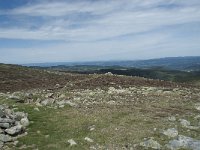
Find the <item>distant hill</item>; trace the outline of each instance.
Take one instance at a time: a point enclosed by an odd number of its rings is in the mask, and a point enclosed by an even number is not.
[[[146,68],[154,68],[161,67],[167,69],[173,70],[192,71],[200,71],[200,56],[192,56],[188,57],[170,57],[155,59],[144,60],[140,60],[132,61],[133,60],[125,61],[102,61],[84,62],[64,62],[46,63],[38,63],[28,64],[24,64],[24,66],[38,66],[42,67],[61,66],[77,66],[81,65],[98,66],[116,66],[127,67]]]

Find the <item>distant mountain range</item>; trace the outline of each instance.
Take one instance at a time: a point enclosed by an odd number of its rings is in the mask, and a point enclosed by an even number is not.
[[[115,66],[126,67],[145,68],[160,68],[173,70],[192,71],[200,71],[200,56],[188,56],[186,57],[170,57],[155,59],[144,60],[140,60],[116,61],[101,61],[83,62],[64,62],[46,63],[40,63],[24,64],[24,66],[34,66],[43,67],[62,66],[81,66],[79,65],[88,66]]]

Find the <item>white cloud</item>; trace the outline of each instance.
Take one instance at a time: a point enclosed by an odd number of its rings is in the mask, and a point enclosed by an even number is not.
[[[117,0],[113,0],[109,1],[100,1],[92,2],[88,1],[66,2],[41,3],[33,5],[20,7],[9,11],[10,12],[4,12],[11,15],[47,17],[47,19],[39,26],[34,30],[27,28],[22,27],[20,28],[15,28],[15,26],[7,28],[0,28],[0,38],[9,38],[28,39],[51,40],[93,41],[133,33],[147,32],[155,29],[160,27],[192,22],[199,21],[200,19],[200,9],[199,5],[187,5],[186,0],[181,2],[172,0],[167,3],[162,0],[151,0],[147,1],[143,0],[127,0],[123,1]],[[157,7],[160,5],[165,5],[168,4],[172,4],[177,5],[179,4],[183,7],[178,7],[174,9],[165,9]],[[76,15],[76,19],[73,18],[73,15]],[[92,16],[90,19],[90,15],[98,15],[96,16]],[[85,17],[89,17],[89,19],[85,20]],[[80,16],[85,13],[86,16]],[[71,17],[70,19],[65,19]],[[73,26],[78,26],[76,28]]]
[[[184,28],[191,30],[194,22],[200,25],[200,0],[167,0],[169,1],[161,0],[98,0],[96,1],[84,0],[65,1],[61,0],[50,2],[46,0],[44,1],[38,1],[38,3],[27,5],[13,9],[7,10],[0,10],[0,15],[5,15],[10,18],[11,22],[8,27],[0,27],[0,38],[31,40],[53,40],[70,41],[69,43],[59,44],[44,47],[40,50],[40,46],[33,48],[32,47],[25,49],[21,48],[9,49],[1,49],[0,51],[8,51],[6,56],[1,55],[1,60],[7,59],[29,61],[56,61],[89,60],[101,58],[112,59],[112,55],[116,59],[120,57],[123,58],[137,59],[164,55],[167,56],[167,49],[170,55],[177,54],[188,55],[191,51],[196,55],[199,44],[198,39],[200,36],[194,35],[194,31],[189,35],[190,37],[184,35]],[[19,27],[16,23],[12,23],[16,20],[21,23]],[[188,23],[187,27],[178,28],[178,26],[182,26]],[[9,55],[14,55],[15,57],[9,57]],[[83,51],[86,56],[82,55]]]

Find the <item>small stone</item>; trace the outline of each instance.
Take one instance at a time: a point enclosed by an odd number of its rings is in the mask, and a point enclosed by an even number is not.
[[[197,110],[199,110],[200,112],[200,103],[199,103],[195,104],[196,111]]]
[[[168,95],[172,94],[172,91],[165,91],[162,93]]]
[[[13,144],[14,145],[16,146],[19,142],[20,141],[14,141]]]
[[[190,122],[184,119],[181,119],[179,120],[182,126],[185,127],[186,127],[190,126]]]
[[[4,144],[1,140],[0,143],[0,150],[4,145]]]
[[[173,122],[176,121],[176,118],[173,116],[169,117],[168,116],[168,120]]]
[[[67,141],[70,145],[71,146],[77,145],[77,143],[72,139],[71,139]]]
[[[5,112],[4,111],[0,109],[0,117],[4,117],[5,116]]]
[[[49,135],[45,135],[45,138],[49,138]]]
[[[14,123],[15,121],[11,119],[7,118],[0,118],[0,123]]]
[[[74,103],[68,100],[67,102],[66,100],[66,104],[70,105],[72,107],[77,107],[77,104]]]
[[[22,112],[15,112],[15,116],[17,121],[19,121],[23,118],[27,117],[28,115],[26,113]]]
[[[93,142],[94,142],[91,138],[87,137],[83,138],[88,142],[92,143]]]
[[[44,106],[50,105],[54,103],[56,101],[53,99],[47,99],[43,101],[40,103]]]
[[[4,131],[4,129],[3,131],[0,127],[0,134],[5,132]]]
[[[142,146],[146,148],[150,148],[154,149],[159,150],[161,149],[161,145],[156,141],[151,138],[151,139],[145,141],[140,143],[140,146]]]
[[[23,127],[20,125],[16,126],[15,126],[5,130],[5,132],[9,134],[10,135],[15,135],[20,133],[21,131],[22,133]]]
[[[24,127],[25,127],[29,126],[29,122],[28,118],[22,118],[20,121],[21,125]]]
[[[35,107],[37,108],[34,108],[35,111],[40,111],[39,108]]]
[[[38,130],[37,133],[38,134],[40,134],[42,132]]]
[[[37,103],[36,102],[36,106],[41,107],[42,105],[43,104]]]
[[[64,105],[59,105],[59,108],[64,108]]]
[[[8,135],[0,134],[0,141],[4,142],[8,142],[12,141],[12,138]]]
[[[0,123],[0,127],[3,128],[9,128],[10,126],[10,124],[8,123]]]
[[[108,101],[107,103],[110,105],[115,105],[117,103],[114,101]]]
[[[174,137],[178,136],[178,131],[174,128],[170,128],[172,129],[167,129],[167,130],[163,132],[163,134],[169,137]]]
[[[53,98],[54,93],[48,93],[48,95],[47,93],[45,97],[48,98]]]
[[[66,96],[63,94],[62,94],[58,97],[62,99],[63,97],[63,100]]]

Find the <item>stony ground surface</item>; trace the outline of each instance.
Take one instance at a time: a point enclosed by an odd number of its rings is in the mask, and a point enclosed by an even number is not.
[[[38,85],[27,89],[5,91],[0,94],[0,104],[6,104],[6,107],[15,112],[23,112],[28,113],[28,117],[23,117],[29,119],[29,126],[24,127],[19,133],[15,124],[9,127],[17,132],[15,135],[26,133],[26,136],[21,136],[17,138],[17,142],[13,141],[3,142],[0,137],[0,141],[4,149],[32,149],[47,150],[84,149],[89,149],[93,150],[104,149],[112,150],[131,149],[135,150],[150,149],[169,149],[173,150],[180,149],[185,149],[200,150],[200,88],[183,85],[162,81],[133,77],[117,76],[109,74],[103,75],[86,75],[78,77],[80,75],[60,74],[55,74],[61,76],[62,80],[55,81],[54,78],[50,86],[38,88]],[[3,135],[13,136],[9,130],[3,128]],[[64,79],[70,76],[77,76],[72,78]]]

